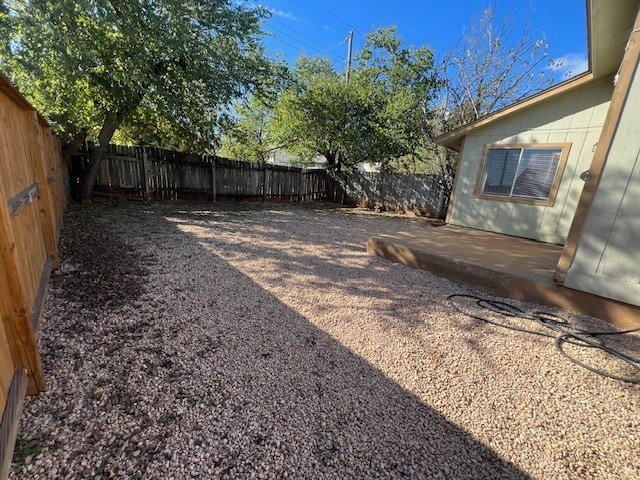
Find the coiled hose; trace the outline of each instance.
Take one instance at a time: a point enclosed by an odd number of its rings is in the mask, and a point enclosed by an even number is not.
[[[618,336],[640,331],[640,328],[621,331],[591,331],[582,329],[572,325],[569,321],[559,316],[547,312],[537,311],[528,312],[510,303],[498,301],[467,294],[455,294],[447,296],[447,299],[454,309],[463,314],[480,321],[497,326],[520,332],[546,337],[553,339],[557,350],[573,363],[605,377],[629,383],[640,384],[640,359],[631,356],[607,345],[605,341],[607,337]],[[569,355],[562,347],[566,344],[572,344],[582,347],[598,349],[628,365],[635,374],[629,376],[617,375],[589,365]],[[533,321],[547,329],[542,331],[533,330],[529,328],[504,323],[485,316],[467,311],[462,308],[457,299],[464,299],[473,301],[477,307],[506,317],[519,318]]]

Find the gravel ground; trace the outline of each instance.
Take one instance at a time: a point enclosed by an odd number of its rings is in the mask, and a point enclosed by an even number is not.
[[[448,294],[475,292],[470,288],[366,254],[364,244],[370,234],[427,227],[425,219],[363,214],[322,205],[165,205],[105,202],[86,207],[73,206],[66,216],[61,248],[63,267],[53,274],[40,339],[48,391],[25,402],[11,478],[543,478],[640,478],[640,387],[601,377],[570,363],[554,350],[551,340],[500,329],[456,312],[447,301]],[[602,329],[607,327],[594,319],[553,310],[578,323]]]

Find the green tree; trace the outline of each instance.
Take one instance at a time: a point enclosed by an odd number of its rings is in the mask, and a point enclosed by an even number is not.
[[[201,145],[213,142],[225,113],[224,106],[249,92],[267,90],[270,78],[278,75],[261,50],[261,23],[268,13],[264,8],[250,7],[228,0],[9,0],[4,2],[8,12],[1,23],[4,43],[0,51],[2,66],[20,89],[49,120],[60,134],[68,150],[72,149],[88,135],[94,135],[96,146],[92,151],[90,168],[79,189],[81,200],[90,199],[96,176],[107,146],[117,129],[142,108],[161,121],[156,130],[165,129],[178,137],[182,132]]]
[[[357,57],[357,64],[354,73],[356,80],[363,84],[375,102],[377,112],[375,121],[376,131],[375,142],[372,146],[371,157],[382,163],[383,169],[394,170],[405,163],[398,160],[410,158],[414,161],[425,161],[424,155],[429,151],[424,148],[425,139],[422,134],[422,106],[435,98],[440,85],[436,77],[433,52],[427,46],[415,47],[403,47],[401,38],[394,27],[378,29],[370,33],[363,48]]]
[[[368,161],[389,165],[392,160],[408,155],[418,155],[425,139],[421,134],[421,106],[435,93],[436,83],[433,72],[433,54],[429,48],[404,47],[394,27],[370,32],[364,47],[357,56],[349,84],[345,82],[341,74],[334,70],[328,60],[301,57],[296,65],[294,85],[286,89],[276,107],[271,127],[275,138],[289,150],[304,158],[320,155],[325,157],[330,168],[338,168]]]
[[[268,124],[273,110],[263,100],[256,96],[249,98],[236,103],[235,116],[232,124],[226,128],[221,142],[220,155],[228,157],[247,161],[260,162],[265,162],[270,152],[275,146],[268,129]]]
[[[366,122],[369,111],[368,101],[354,84],[345,84],[343,79],[332,67],[328,60],[307,58],[303,56],[297,62],[295,74],[295,84],[284,91],[276,107],[270,129],[276,143],[283,145],[285,149],[306,160],[318,155],[325,156],[329,168],[333,168],[358,158],[359,152],[355,151],[354,141],[359,129],[363,134],[372,133],[366,131],[369,127]]]

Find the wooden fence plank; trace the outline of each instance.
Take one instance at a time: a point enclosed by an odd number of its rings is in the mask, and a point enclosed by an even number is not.
[[[59,268],[59,262],[56,232],[56,227],[55,210],[52,187],[47,177],[52,173],[47,169],[48,164],[46,156],[47,149],[46,139],[38,121],[37,113],[33,111],[32,116],[30,151],[30,155],[31,163],[35,178],[40,186],[38,193],[39,209],[42,228],[46,251],[54,269]]]
[[[25,369],[17,369],[14,374],[8,394],[0,425],[0,479],[8,478],[11,465],[13,452],[19,424],[27,383],[27,377]]]
[[[263,189],[262,187],[263,193],[263,201],[266,202],[269,194],[269,189],[267,179],[268,172],[268,168],[266,163],[264,163],[263,168]]]
[[[212,201],[216,203],[217,197],[217,184],[216,165],[215,158],[214,160],[211,164],[211,177]]]
[[[27,369],[29,375],[30,391],[33,393],[44,390],[44,379],[36,340],[29,316],[31,309],[25,293],[19,271],[19,262],[15,247],[15,240],[2,189],[0,190],[0,314],[5,324],[5,330],[11,349],[12,356],[17,367]]]
[[[151,174],[149,164],[149,157],[147,153],[147,149],[144,147],[142,147],[142,179],[144,183],[144,196],[145,200],[149,200],[151,197],[151,177],[150,179]]]
[[[3,320],[0,314],[0,413],[4,410],[10,386],[15,368],[8,339],[7,338]]]
[[[30,316],[32,331],[37,333],[39,326],[39,322],[42,316],[44,306],[44,302],[48,288],[51,272],[53,268],[53,263],[51,258],[48,258],[44,267],[36,297],[34,302]]]

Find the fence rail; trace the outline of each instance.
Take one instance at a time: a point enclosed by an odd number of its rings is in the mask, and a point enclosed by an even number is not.
[[[377,207],[392,211],[407,212],[439,218],[444,218],[448,201],[448,195],[438,175],[416,175],[392,173],[332,172],[327,175],[326,200],[336,203],[355,205],[371,208]]]
[[[34,394],[43,390],[45,386],[37,342],[38,326],[51,270],[57,268],[59,263],[57,247],[62,218],[68,196],[65,179],[67,170],[63,165],[59,141],[45,122],[4,76],[0,75],[0,339],[0,412],[2,416],[0,427],[0,479],[8,476],[24,394]]]
[[[213,200],[220,198],[232,198],[261,199],[265,201],[300,201],[321,199],[325,194],[325,171],[311,170],[240,161],[211,156],[189,154],[152,147],[131,147],[111,145],[98,173],[95,193],[152,200],[186,200],[190,199]],[[73,156],[73,176],[76,181],[88,167],[88,150]]]

